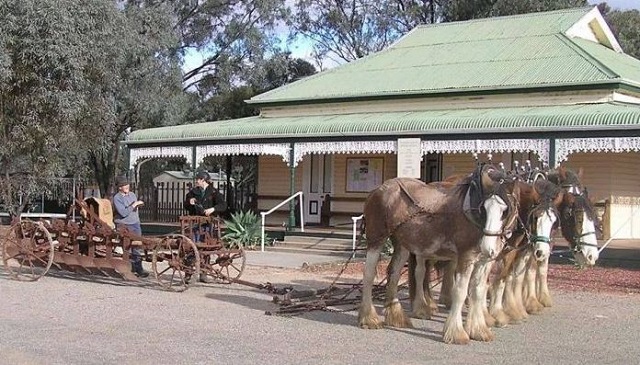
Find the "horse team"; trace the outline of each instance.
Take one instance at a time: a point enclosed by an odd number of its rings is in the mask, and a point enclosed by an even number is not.
[[[358,316],[359,325],[363,328],[375,329],[384,327],[411,327],[411,321],[402,308],[398,296],[398,284],[404,265],[409,261],[411,317],[429,319],[437,307],[429,289],[429,267],[436,261],[446,261],[439,302],[451,309],[444,324],[443,337],[444,343],[465,344],[471,340],[490,341],[495,337],[490,327],[516,323],[552,304],[547,284],[547,274],[552,230],[560,226],[563,237],[569,242],[576,262],[583,266],[593,266],[598,258],[594,210],[579,175],[562,167],[545,173],[531,169],[509,172],[489,164],[480,164],[469,176],[453,176],[441,182],[427,184],[417,179],[405,178],[390,179],[369,194],[364,207],[364,229],[367,245],[363,284],[363,296]],[[378,261],[387,239],[391,241],[394,249],[388,272],[383,321],[379,318],[372,301],[372,289]],[[466,321],[463,325],[462,312],[466,301],[468,305]],[[488,285],[493,267],[496,273]]]

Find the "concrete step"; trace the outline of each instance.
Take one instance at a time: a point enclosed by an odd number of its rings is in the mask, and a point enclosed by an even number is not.
[[[342,258],[346,259],[350,257],[352,253],[351,249],[347,250],[335,250],[312,248],[306,248],[301,246],[293,245],[288,246],[284,245],[277,245],[275,246],[271,246],[265,247],[265,250],[269,252],[290,253],[311,255],[314,256],[326,256],[331,257]],[[357,257],[364,256],[364,253],[360,254],[358,251]]]
[[[307,236],[303,237],[301,236],[288,236],[282,241],[277,241],[276,246],[281,246],[305,248],[312,249],[336,251],[352,250],[352,244],[351,240],[342,238],[311,237]]]

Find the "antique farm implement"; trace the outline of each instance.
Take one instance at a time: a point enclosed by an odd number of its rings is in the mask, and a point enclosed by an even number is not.
[[[246,258],[243,248],[229,249],[221,239],[221,220],[213,217],[186,216],[180,217],[180,232],[163,236],[139,236],[125,229],[116,229],[112,219],[113,215],[110,200],[90,198],[83,200],[76,200],[65,219],[55,219],[47,221],[14,220],[8,232],[1,240],[3,264],[7,272],[15,279],[34,282],[46,274],[51,269],[73,272],[82,275],[97,275],[122,278],[129,281],[140,281],[131,270],[130,253],[132,246],[145,250],[143,260],[150,263],[158,283],[167,290],[180,291],[187,289],[191,278],[203,274],[227,283],[239,278],[244,270]],[[79,213],[77,219],[72,218],[74,210]]]

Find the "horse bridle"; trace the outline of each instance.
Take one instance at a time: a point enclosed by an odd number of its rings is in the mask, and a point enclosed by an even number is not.
[[[511,227],[516,221],[516,219],[519,219],[518,210],[518,200],[514,197],[512,193],[504,192],[507,198],[505,202],[507,205],[511,216],[503,225],[499,231],[491,231],[487,230],[483,227],[482,231],[484,236],[493,237],[500,237],[503,242],[507,240],[514,231],[511,229],[507,229],[507,227]],[[496,195],[502,199],[502,197],[497,192],[493,192],[489,197]],[[499,180],[499,186],[503,186],[504,180]]]
[[[538,235],[537,229],[535,235],[531,235],[529,228],[530,227],[525,226],[525,233],[529,236],[528,243],[533,244],[540,242],[544,243],[551,244],[551,237],[549,236]],[[542,202],[533,207],[530,213],[531,218],[542,205]],[[550,207],[554,211],[559,221],[559,213],[555,207]],[[548,214],[548,209],[542,210],[542,214]],[[532,221],[529,226],[533,225],[535,221]]]
[[[593,247],[597,247],[599,245],[583,241],[583,238],[593,234],[593,235],[597,234],[595,230],[591,232],[585,232],[579,235],[575,234],[570,242],[571,246],[571,250],[575,253],[580,252],[584,246]],[[576,198],[588,199],[580,189],[572,184],[562,185],[562,188],[565,189],[565,193],[570,194]],[[574,231],[579,219],[583,219],[581,215],[576,214],[575,209],[575,199],[570,208],[568,208],[570,213],[573,217],[574,223]],[[584,208],[581,208],[580,211],[584,212]],[[580,226],[582,227],[582,223]]]

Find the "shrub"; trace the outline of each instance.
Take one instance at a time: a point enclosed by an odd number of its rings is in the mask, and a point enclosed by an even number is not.
[[[258,216],[254,213],[250,211],[244,212],[240,211],[231,215],[231,220],[225,220],[225,232],[222,238],[228,244],[231,249],[235,247],[242,248],[253,249],[261,242],[261,222]]]

